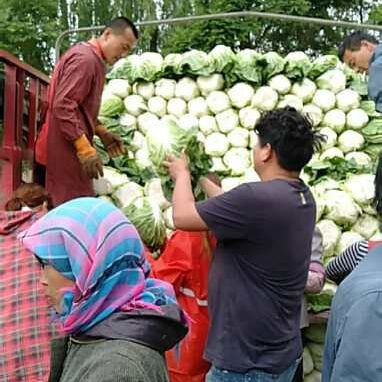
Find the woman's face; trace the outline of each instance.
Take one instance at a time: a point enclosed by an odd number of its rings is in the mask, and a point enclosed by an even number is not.
[[[61,289],[70,287],[74,286],[75,283],[71,280],[63,276],[50,265],[44,265],[40,281],[43,286],[45,294],[50,305],[54,307],[57,313],[62,313],[60,308],[60,304],[62,295]]]

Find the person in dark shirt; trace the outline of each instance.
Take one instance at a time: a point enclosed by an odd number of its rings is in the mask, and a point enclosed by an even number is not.
[[[170,157],[166,164],[175,183],[173,198],[173,217],[176,228],[191,231],[211,230],[217,239],[217,245],[209,273],[208,303],[210,318],[210,329],[204,357],[213,365],[205,381],[245,381],[251,378],[261,381],[291,382],[302,353],[300,322],[301,304],[308,273],[316,211],[314,199],[308,188],[299,177],[300,171],[310,160],[315,150],[320,146],[321,136],[313,130],[311,122],[293,108],[287,107],[264,114],[256,126],[258,141],[254,148],[254,166],[262,182],[245,183],[224,194],[220,188],[205,179],[203,187],[211,198],[196,204],[192,191],[186,155],[177,158]]]
[[[368,96],[375,102],[377,111],[382,113],[382,46],[375,37],[367,33],[360,31],[356,31],[346,37],[341,44],[338,50],[338,55],[340,59],[354,70],[363,73],[368,73],[369,78],[368,83]]]

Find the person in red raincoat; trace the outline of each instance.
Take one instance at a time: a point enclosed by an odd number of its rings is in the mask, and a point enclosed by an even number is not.
[[[124,17],[118,17],[110,22],[99,37],[73,46],[63,55],[54,70],[49,90],[49,103],[45,121],[36,143],[36,162],[46,167],[46,188],[52,197],[54,206],[61,204],[77,197],[94,195],[92,179],[103,175],[102,168],[102,162],[93,145],[93,138],[94,134],[98,135],[111,157],[123,154],[124,150],[121,138],[117,135],[110,132],[103,126],[97,120],[106,72],[106,64],[112,65],[119,59],[126,56],[135,46],[138,38],[138,32],[134,24],[128,19]]]
[[[171,382],[204,382],[210,367],[210,363],[203,359],[203,355],[208,333],[209,323],[207,298],[208,294],[208,274],[213,251],[216,245],[216,241],[211,232],[189,232],[176,230],[167,241],[159,259],[154,261],[146,251],[146,257],[151,258],[150,263],[152,267],[152,276],[168,282],[173,285],[179,305],[188,315],[190,319],[190,329],[188,334],[178,347],[166,353],[166,359]],[[211,173],[206,177],[220,187],[220,180],[216,175]],[[204,188],[203,180],[200,185]]]
[[[216,245],[216,241],[210,232],[189,232],[178,230],[168,239],[159,260],[151,261],[153,277],[169,282],[173,285],[179,305],[188,315],[190,319],[190,332],[178,347],[166,353],[166,359],[171,382],[203,382],[211,364],[203,359],[203,354],[208,332],[209,323],[207,302],[208,276],[209,267],[212,257],[212,252]]]

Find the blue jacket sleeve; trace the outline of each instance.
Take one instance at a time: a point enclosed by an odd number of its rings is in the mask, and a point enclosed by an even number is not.
[[[379,57],[369,66],[368,94],[370,98],[374,101],[376,105],[376,109],[378,112],[382,112],[382,57]]]
[[[327,341],[325,345],[323,378],[323,382],[375,381],[381,381],[382,327],[381,323],[382,311],[382,292],[376,290],[364,296],[355,303],[346,315],[343,326],[340,330],[340,333],[334,333],[332,327],[327,328],[336,337],[334,343],[331,339],[331,335],[327,334]]]

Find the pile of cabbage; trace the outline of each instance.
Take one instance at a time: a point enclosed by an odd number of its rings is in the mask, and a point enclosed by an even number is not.
[[[105,179],[109,186],[98,193],[111,198],[138,221],[142,210],[142,220],[151,224],[140,224],[141,235],[150,237],[150,245],[159,248],[167,233],[173,228],[170,216],[171,185],[163,164],[167,155],[185,151],[190,155],[196,191],[198,177],[210,171],[220,174],[223,189],[228,190],[244,182],[259,180],[252,166],[252,148],[256,141],[255,125],[264,112],[289,105],[309,116],[315,126],[326,138],[324,145],[304,170],[302,177],[311,187],[317,201],[317,221],[324,237],[324,257],[327,262],[356,240],[375,238],[379,235],[377,219],[372,205],[375,162],[382,145],[382,119],[373,102],[367,99],[367,79],[342,65],[335,56],[327,55],[311,60],[304,52],[293,52],[283,57],[274,52],[262,54],[248,48],[235,54],[229,47],[217,46],[209,53],[192,50],[183,54],[173,54],[163,57],[156,52],[133,55],[119,61],[109,73],[103,96],[99,119],[110,129],[119,133],[124,139],[128,152],[125,157],[112,161],[104,154],[105,163],[116,170],[106,171]],[[145,185],[155,178],[156,199],[151,194]],[[125,181],[115,181],[114,171],[121,173]],[[310,305],[324,305],[316,301]]]

